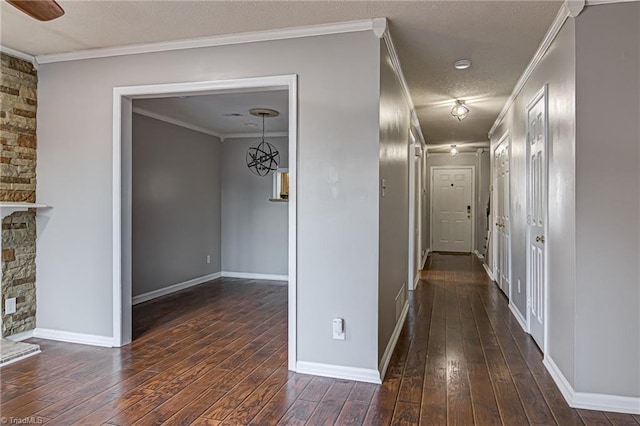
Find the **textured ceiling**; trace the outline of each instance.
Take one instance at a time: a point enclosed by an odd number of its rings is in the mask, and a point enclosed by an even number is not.
[[[537,48],[560,6],[560,1],[296,1],[289,2],[271,1],[60,1],[66,13],[62,18],[46,23],[32,20],[3,1],[1,7],[1,41],[4,46],[32,54],[46,54],[96,48],[300,26],[381,17],[389,18],[391,31],[427,142],[433,144],[486,140],[488,131]],[[471,110],[470,116],[462,122],[455,121],[449,114],[455,98],[464,99]],[[461,71],[453,69],[453,61],[467,57],[474,62],[470,69]]]
[[[253,108],[265,108],[274,109],[281,114],[277,117],[265,119],[265,132],[288,132],[288,91],[263,91],[261,92],[251,92],[194,96],[187,98],[172,97],[134,100],[134,108],[139,108],[147,111],[191,124],[222,135],[235,134],[260,133],[262,128],[262,118],[250,115],[249,110]],[[230,116],[225,116],[225,114],[242,114],[242,117]]]

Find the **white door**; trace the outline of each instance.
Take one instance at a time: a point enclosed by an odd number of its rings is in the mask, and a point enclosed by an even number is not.
[[[432,232],[433,237],[432,246],[434,251],[463,252],[471,252],[472,243],[473,181],[473,172],[472,168],[450,169],[433,169],[432,176]]]
[[[494,152],[495,186],[495,224],[494,233],[496,240],[497,249],[496,258],[496,271],[495,275],[497,284],[506,295],[510,298],[511,255],[510,244],[510,198],[509,191],[510,187],[509,162],[509,142],[508,137],[506,134]]]
[[[527,264],[529,289],[528,299],[530,334],[544,353],[545,293],[545,231],[547,202],[546,191],[546,146],[547,130],[546,107],[546,93],[543,89],[534,99],[530,105],[527,112],[528,172],[528,192],[527,213],[528,233],[527,237],[528,245],[528,260]]]

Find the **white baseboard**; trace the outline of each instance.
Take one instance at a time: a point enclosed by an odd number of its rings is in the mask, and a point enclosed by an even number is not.
[[[525,318],[519,310],[516,305],[510,302],[509,304],[509,308],[511,312],[514,316],[521,327],[526,333],[529,333],[529,328],[528,330],[527,322]]]
[[[487,274],[492,281],[496,281],[495,280],[494,276],[492,272],[489,268],[485,263],[482,263],[483,266]]]
[[[561,392],[570,407],[584,409],[632,414],[640,414],[640,398],[581,392],[575,392],[573,388],[554,361],[549,356],[545,356],[543,363]]]
[[[384,380],[385,375],[394,350],[406,319],[408,313],[409,305],[408,301],[406,301],[394,330],[390,339],[380,362],[379,369],[379,376],[381,381]]]
[[[34,330],[29,330],[24,332],[13,334],[15,335],[7,336],[5,338],[12,341],[18,342],[34,337]]]
[[[369,369],[353,367],[348,367],[336,365],[311,362],[301,361],[296,362],[296,372],[299,373],[334,378],[364,382],[379,384],[381,383],[379,372],[374,369]]]
[[[474,254],[479,258],[477,259],[484,259],[484,255],[480,254],[478,250],[474,250]]]
[[[430,249],[426,249],[425,254],[423,258],[421,264],[421,268],[419,269],[423,270],[425,267],[426,262],[429,254],[431,250]]]
[[[36,328],[33,333],[33,337],[57,341],[82,344],[94,346],[109,347],[114,347],[113,337],[101,336],[56,330],[40,328]]]
[[[288,275],[263,274],[259,273],[250,273],[236,272],[224,271],[221,273],[222,277],[236,278],[251,279],[259,280],[282,281],[288,281]]]
[[[210,274],[205,276],[196,278],[153,291],[132,297],[132,306],[141,303],[163,296],[177,292],[187,288],[201,284],[222,277],[221,271],[216,273]]]
[[[412,290],[416,289],[418,285],[421,278],[420,277],[420,272],[418,272],[415,277],[413,284]]]

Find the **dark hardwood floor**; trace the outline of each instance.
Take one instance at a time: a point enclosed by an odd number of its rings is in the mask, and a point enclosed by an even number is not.
[[[303,425],[471,424],[544,425],[640,425],[640,416],[570,409],[542,364],[542,356],[532,340],[521,329],[508,310],[506,299],[486,276],[479,262],[473,257],[432,254],[418,289],[411,295],[409,315],[382,386],[303,375],[287,372],[287,287],[240,280],[224,279],[134,307],[135,341],[126,348],[109,349],[31,339],[41,345],[43,353],[0,369],[2,388],[1,415],[8,421],[27,418],[50,425],[138,425],[157,424],[180,425]]]

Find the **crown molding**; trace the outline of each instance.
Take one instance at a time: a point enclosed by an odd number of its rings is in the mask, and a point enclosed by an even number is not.
[[[1,45],[0,46],[0,52],[1,52],[14,57],[20,59],[30,62],[37,70],[38,67],[38,62],[34,56],[17,50]]]
[[[218,133],[211,130],[176,119],[160,114],[156,113],[137,107],[133,107],[132,111],[137,114],[165,122],[178,126],[220,138],[222,140],[224,139],[224,135]]]
[[[253,133],[232,133],[224,134],[222,138],[226,139],[253,138],[258,138],[262,137],[262,132],[255,132]],[[263,136],[273,138],[278,137],[288,137],[288,132],[265,132]]]
[[[586,0],[586,4],[587,6],[598,5],[608,4],[623,3],[636,2],[639,0]]]
[[[392,39],[391,35],[387,26],[385,26],[385,30],[382,37],[387,47],[391,61],[393,70],[397,77],[402,87],[403,93],[409,105],[412,112],[416,109],[415,108],[409,89],[407,82],[402,70],[395,46]],[[381,18],[384,19],[386,22],[386,18]]]
[[[374,34],[383,39],[387,47],[391,61],[393,70],[401,85],[404,96],[410,107],[411,113],[411,121],[413,125],[419,133],[418,139],[419,139],[426,144],[426,140],[423,133],[419,120],[415,111],[415,105],[412,99],[408,84],[404,75],[394,43],[388,27],[386,18],[374,18]]]
[[[516,84],[513,91],[490,130],[487,137],[491,138],[503,120],[512,105],[541,61],[566,21],[572,14],[566,0],[561,7],[532,59]]]
[[[365,19],[345,22],[259,31],[241,33],[172,41],[140,44],[76,51],[72,52],[41,55],[35,56],[39,64],[129,55],[198,48],[289,39],[336,34],[367,31],[372,31],[380,26],[380,22],[374,19]]]
[[[442,156],[446,156],[453,157],[450,153],[446,152],[432,152],[428,151],[426,155],[428,157],[436,156],[437,157]],[[458,154],[456,154],[456,157],[465,156],[472,156],[477,157],[478,153],[474,151],[475,152],[458,152]]]
[[[252,138],[258,138],[262,136],[262,132],[240,133],[221,133],[177,119],[160,114],[138,107],[134,107],[132,112],[141,115],[171,124],[220,138],[222,142],[227,139]],[[265,132],[264,136],[269,138],[282,137],[288,137],[288,132]]]

